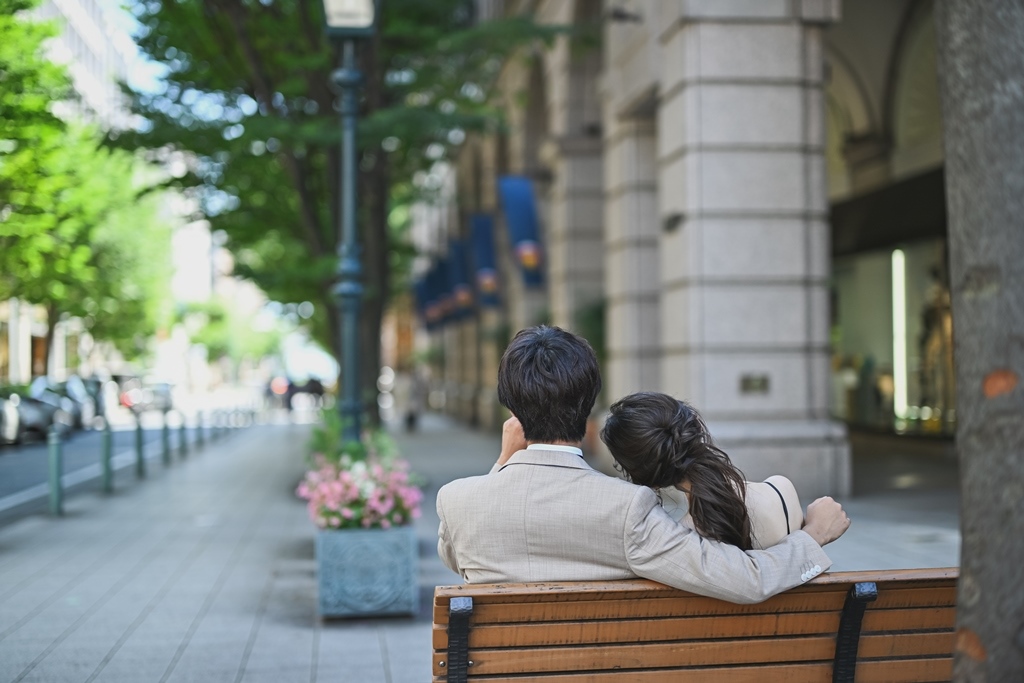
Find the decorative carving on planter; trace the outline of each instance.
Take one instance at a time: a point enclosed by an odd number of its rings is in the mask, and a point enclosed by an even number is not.
[[[322,616],[362,616],[396,614],[415,614],[418,606],[418,582],[417,541],[414,528],[410,526],[389,529],[345,530],[318,531],[316,543],[319,595],[319,611]]]

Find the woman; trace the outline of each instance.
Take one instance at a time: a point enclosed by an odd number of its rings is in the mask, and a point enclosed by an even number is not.
[[[664,394],[649,391],[630,395],[613,404],[601,435],[619,466],[633,483],[655,489],[678,489],[686,495],[689,513],[682,523],[692,526],[702,536],[734,545],[746,550],[770,547],[781,541],[789,533],[802,527],[803,513],[798,496],[791,482],[783,476],[773,476],[760,483],[745,482],[742,474],[731,462],[728,456],[715,445],[702,418],[691,405]]]

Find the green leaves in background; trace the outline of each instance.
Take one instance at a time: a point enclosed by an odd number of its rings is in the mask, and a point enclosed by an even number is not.
[[[56,106],[73,104],[67,73],[44,56],[44,41],[56,34],[53,24],[35,21],[23,12],[37,4],[28,0],[0,0],[0,299],[14,297],[46,308],[50,335],[61,316],[80,316],[95,337],[113,342],[130,355],[140,350],[139,338],[152,336],[164,306],[169,278],[170,234],[159,218],[160,198],[147,194],[154,186],[152,170],[130,153],[103,147],[101,133],[85,125],[67,123],[53,113]]]

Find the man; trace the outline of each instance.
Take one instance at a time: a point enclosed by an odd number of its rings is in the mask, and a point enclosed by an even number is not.
[[[850,524],[839,503],[825,497],[809,505],[804,528],[789,535],[782,543],[763,551],[748,551],[706,539],[667,516],[652,490],[607,476],[587,466],[579,446],[601,385],[598,362],[586,340],[556,327],[541,326],[520,331],[504,353],[499,366],[498,399],[515,416],[505,424],[501,457],[488,475],[455,480],[438,491],[437,508],[440,519],[438,553],[447,566],[471,583],[607,580],[643,577],[685,590],[738,603],[758,602],[814,578],[832,564],[820,547],[840,536]]]

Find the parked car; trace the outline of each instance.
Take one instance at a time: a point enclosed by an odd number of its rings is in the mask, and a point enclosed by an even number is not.
[[[77,375],[71,375],[66,382],[53,385],[57,392],[69,398],[78,405],[75,427],[84,428],[94,426],[98,412],[96,399],[89,392],[82,378]]]
[[[109,416],[109,411],[118,404],[119,389],[117,383],[112,380],[102,380],[95,377],[82,379],[84,388],[93,399],[95,403],[96,416],[106,420]]]
[[[20,442],[21,438],[21,422],[17,405],[20,400],[16,395],[10,398],[0,398],[0,444],[12,444]]]
[[[144,382],[138,378],[130,378],[121,382],[121,388],[120,401],[122,405],[137,413],[153,410],[167,412],[173,408],[172,395],[172,385],[165,382]]]
[[[52,382],[46,376],[41,376],[34,379],[29,386],[29,397],[39,400],[65,412],[71,419],[71,425],[75,428],[80,428],[86,424],[86,419],[91,420],[95,411],[90,398],[87,404],[81,403],[67,394],[66,390],[62,386]]]
[[[55,427],[63,436],[69,433],[72,427],[73,421],[72,416],[63,407],[30,396],[27,389],[16,387],[0,387],[0,397],[15,405],[19,418],[19,433],[16,439],[20,442],[25,437],[31,435],[44,438],[51,427]]]

